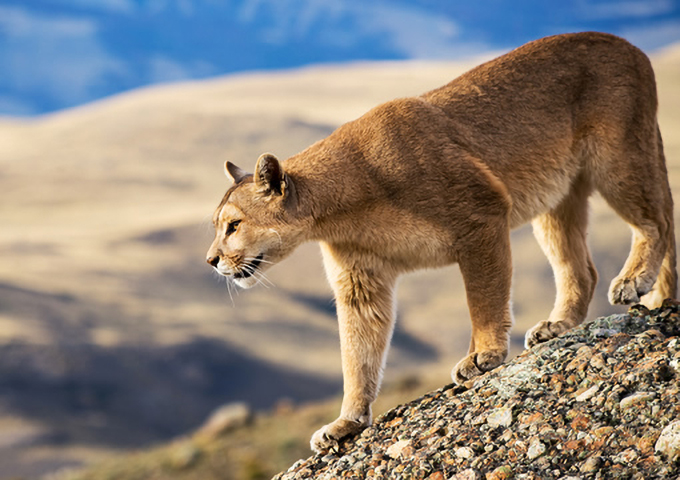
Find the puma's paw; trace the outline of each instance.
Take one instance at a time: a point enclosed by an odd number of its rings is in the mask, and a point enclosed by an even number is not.
[[[551,321],[545,320],[540,322],[526,332],[525,339],[525,348],[529,349],[540,343],[542,343],[557,337],[566,331],[571,327],[564,321]]]
[[[328,452],[329,449],[338,447],[339,441],[348,436],[359,432],[369,426],[359,421],[350,420],[339,418],[315,432],[312,437],[310,443],[311,449],[316,453]]]
[[[608,296],[609,303],[613,305],[618,304],[622,304],[626,305],[639,303],[641,297],[650,291],[654,283],[640,278],[618,277],[612,281]]]
[[[457,364],[452,371],[452,378],[455,383],[461,384],[473,378],[493,369],[502,364],[505,359],[507,354],[507,350],[490,350],[487,351],[471,353]]]

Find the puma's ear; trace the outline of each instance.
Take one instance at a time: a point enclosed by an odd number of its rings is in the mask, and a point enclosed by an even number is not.
[[[226,176],[235,184],[241,181],[245,177],[249,175],[249,174],[237,166],[228,161],[224,164],[224,171]]]
[[[256,185],[269,193],[273,193],[277,195],[284,195],[286,188],[286,176],[283,171],[282,165],[274,155],[266,153],[259,157],[256,167],[255,179]]]

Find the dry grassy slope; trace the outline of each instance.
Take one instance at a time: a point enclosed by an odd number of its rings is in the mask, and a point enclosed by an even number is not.
[[[472,64],[387,63],[305,69],[274,74],[254,74],[141,90],[32,121],[0,121],[0,248],[4,253],[0,268],[0,348],[19,342],[67,350],[68,345],[86,345],[103,355],[128,348],[159,350],[190,345],[189,352],[206,337],[257,362],[309,374],[311,378],[339,379],[339,355],[329,289],[325,284],[315,245],[306,246],[269,274],[276,288],[249,290],[229,300],[224,283],[213,277],[203,259],[211,238],[209,217],[227,186],[221,168],[226,158],[250,169],[260,152],[271,151],[283,158],[300,150],[380,102],[438,87],[469,68]],[[466,347],[469,329],[462,285],[455,267],[407,276],[399,287],[400,325],[388,366],[388,378],[417,368],[442,368],[442,378]],[[550,270],[527,228],[514,234],[516,341],[518,351],[524,329],[549,313],[553,292]],[[591,245],[602,278],[590,317],[615,311],[606,304],[606,287],[624,261],[630,240],[627,228],[598,200],[593,202]],[[677,199],[680,185],[680,46],[655,57],[661,103],[660,116],[673,188]],[[247,384],[231,394],[248,398]],[[56,379],[66,378],[69,369],[57,370]],[[261,402],[274,402],[276,392]],[[149,375],[166,374],[150,369]],[[0,415],[9,409],[2,403]],[[78,441],[77,431],[69,440]]]
[[[206,434],[204,429],[183,436],[168,443],[122,455],[113,455],[84,469],[66,470],[49,478],[53,480],[146,480],[150,479],[179,480],[264,480],[287,468],[298,459],[310,456],[309,439],[318,426],[335,418],[340,402],[340,397],[330,400],[292,408],[279,408],[272,412],[258,413],[249,421],[237,424],[225,429],[220,435]],[[375,412],[383,413],[397,405],[410,401],[424,392],[439,388],[442,382],[433,375],[423,378],[409,378],[399,383],[387,385],[375,405]]]

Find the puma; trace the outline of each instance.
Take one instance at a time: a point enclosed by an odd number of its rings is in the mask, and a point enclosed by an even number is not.
[[[511,272],[510,230],[531,221],[535,234],[554,271],[557,293],[552,314],[525,333],[527,348],[553,338],[584,321],[598,277],[586,241],[588,197],[596,190],[631,227],[633,238],[630,254],[620,274],[610,283],[610,303],[658,305],[665,297],[675,297],[677,281],[672,199],[657,118],[657,96],[653,71],[647,56],[623,39],[603,33],[576,33],[539,39],[475,68],[442,87],[417,97],[393,100],[338,128],[328,137],[282,162],[269,153],[259,157],[253,176],[228,162],[224,167],[233,184],[214,213],[215,238],[207,256],[208,263],[243,289],[257,284],[259,274],[291,253],[302,242],[319,240],[327,273],[337,304],[345,392],[339,418],[312,435],[311,446],[316,452],[327,450],[344,437],[364,429],[372,420],[371,405],[377,395],[395,318],[395,281],[403,272],[458,263],[463,277],[473,331],[468,353],[452,370],[453,381],[461,383],[499,366],[506,358],[513,319],[510,306]]]

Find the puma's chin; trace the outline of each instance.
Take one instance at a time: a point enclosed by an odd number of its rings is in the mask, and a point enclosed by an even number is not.
[[[238,286],[243,289],[247,289],[252,287],[258,283],[257,279],[251,276],[252,277],[244,278],[233,278],[233,282]]]

